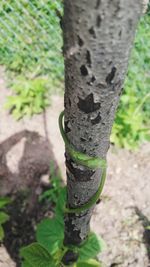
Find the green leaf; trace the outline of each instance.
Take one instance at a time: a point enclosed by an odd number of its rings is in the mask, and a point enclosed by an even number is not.
[[[62,224],[55,218],[51,219],[45,219],[39,224],[37,228],[37,232],[36,237],[37,237],[37,241],[49,251],[50,251],[51,254],[55,253],[62,244],[64,236],[64,228]]]
[[[94,259],[90,259],[90,260],[77,263],[77,267],[86,267],[84,266],[89,267],[102,267],[102,264]]]
[[[21,255],[25,260],[24,267],[55,267],[55,265],[52,257],[45,248],[41,246],[41,245],[37,243],[34,243],[26,247],[21,249]]]
[[[4,237],[4,231],[2,226],[0,224],[0,241],[2,241]]]
[[[9,220],[9,216],[4,212],[0,212],[0,224],[2,224]]]
[[[0,197],[0,208],[3,208],[4,207],[11,202],[11,199],[7,197]]]
[[[66,191],[66,187],[65,187],[61,189],[58,200],[56,206],[55,210],[56,216],[62,225],[64,225],[63,214],[64,216],[64,208],[66,204],[66,198],[67,194]]]
[[[92,258],[96,257],[98,253],[99,253],[104,249],[105,245],[103,240],[99,237],[97,237],[95,233],[90,233],[88,238],[80,249],[79,252],[79,261],[87,260]]]
[[[31,267],[33,266],[29,264],[29,263],[25,261],[25,262],[22,263],[21,267]]]

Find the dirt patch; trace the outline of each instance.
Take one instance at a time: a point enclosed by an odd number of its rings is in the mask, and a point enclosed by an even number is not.
[[[4,70],[0,68],[1,75],[0,80],[0,111],[1,115],[0,128],[0,195],[11,195],[13,202],[8,208],[8,212],[10,216],[10,221],[5,224],[5,239],[4,241],[5,247],[0,247],[0,267],[8,267],[21,266],[19,256],[19,248],[35,240],[35,231],[36,225],[44,216],[51,216],[52,205],[49,203],[39,203],[38,198],[42,191],[50,187],[48,180],[51,172],[50,169],[51,162],[53,162],[53,166],[56,172],[60,168],[65,174],[64,163],[64,145],[61,139],[57,122],[59,114],[63,108],[63,99],[57,95],[52,97],[52,101],[53,105],[42,114],[31,118],[25,118],[19,121],[15,121],[8,111],[3,108],[7,98],[11,93],[10,89],[6,89]]]
[[[7,249],[3,246],[0,246],[0,267],[15,267],[16,265],[10,257],[6,250]]]
[[[149,258],[150,244],[150,231],[146,229],[146,226],[150,225],[150,193],[149,189],[150,185],[150,143],[143,144],[139,151],[134,153],[123,150],[118,150],[112,147],[108,154],[108,166],[107,179],[103,195],[101,204],[96,207],[94,215],[92,219],[92,229],[103,237],[107,245],[106,250],[100,255],[100,259],[104,261],[108,267],[116,266],[123,267],[131,266],[129,267],[146,267],[150,266]]]
[[[29,244],[35,241],[35,231],[37,223],[43,218],[51,214],[52,207],[52,203],[39,203],[38,199],[40,194],[46,189],[50,187],[50,183],[46,183],[42,178],[46,176],[49,177],[51,172],[50,166],[50,162],[53,162],[53,167],[56,173],[58,169],[56,161],[53,154],[49,140],[46,139],[35,132],[25,130],[15,134],[3,141],[0,145],[0,195],[2,196],[6,195],[11,197],[13,201],[6,211],[10,215],[10,220],[4,225],[5,235],[4,244],[10,256],[16,263],[17,267],[21,266],[19,255],[19,251],[21,247]]]
[[[39,203],[38,200],[34,203],[34,207],[32,207],[32,210],[28,208],[28,195],[24,193],[20,193],[15,196],[13,203],[11,204],[7,210],[10,216],[10,220],[6,223],[4,227],[5,233],[4,245],[7,250],[7,251],[16,264],[15,267],[20,267],[21,265],[21,260],[19,256],[19,252],[21,247],[28,245],[35,241],[36,241],[35,234],[37,224],[45,217],[52,217],[53,215],[53,207],[52,203],[45,202]]]
[[[0,195],[4,195],[13,194],[21,190],[25,190],[33,187],[35,191],[35,188],[39,186],[41,176],[45,174],[49,174],[50,162],[53,162],[55,169],[58,168],[56,161],[51,148],[50,142],[35,132],[31,132],[23,129],[23,131],[16,133],[5,140],[0,144]],[[21,143],[23,138],[23,144]],[[14,148],[17,146],[17,149]],[[24,147],[22,150],[22,146]]]

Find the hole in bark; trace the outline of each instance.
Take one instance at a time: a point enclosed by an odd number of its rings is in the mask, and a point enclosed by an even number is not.
[[[96,34],[93,26],[89,29],[89,33],[94,37],[92,38],[96,38]]]
[[[96,172],[93,170],[88,169],[84,170],[82,170],[78,168],[73,165],[73,160],[69,159],[70,160],[66,160],[66,165],[69,171],[73,174],[77,181],[87,181],[91,180],[92,175]]]
[[[80,140],[81,142],[85,142],[87,140],[85,138],[81,137]]]
[[[92,93],[90,94],[84,99],[81,99],[79,96],[79,100],[78,105],[77,103],[79,109],[87,114],[91,112],[93,112],[99,109],[100,107],[100,103],[96,102],[98,103],[94,103],[94,97]]]
[[[72,130],[68,127],[69,121],[65,121],[64,125],[65,123],[65,132],[68,133]]]
[[[88,71],[85,65],[82,65],[80,68],[81,73],[83,76],[87,76],[88,75]]]
[[[90,136],[89,141],[92,141],[92,138]]]
[[[84,42],[78,34],[77,38],[78,36],[78,44],[79,46],[83,46],[84,44]]]
[[[89,85],[92,85],[96,79],[94,75],[93,75],[90,80],[91,81],[86,83]]]
[[[94,75],[93,75],[91,79],[91,83],[93,83],[96,79]]]
[[[90,68],[91,66],[91,56],[89,50],[87,50],[86,55],[87,64],[88,64]]]
[[[94,120],[93,118],[91,121],[92,125],[98,124],[101,120],[100,111]]]
[[[111,72],[107,75],[106,80],[107,84],[112,84],[113,82],[113,80],[115,76],[116,70],[117,70],[116,67],[112,67]]]
[[[101,0],[96,0],[96,4],[95,9],[98,9],[101,3]]]
[[[100,15],[98,15],[96,19],[96,26],[99,28],[101,26],[101,22],[102,20]]]

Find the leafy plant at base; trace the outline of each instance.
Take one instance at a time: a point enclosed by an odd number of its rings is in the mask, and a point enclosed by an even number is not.
[[[36,237],[38,243],[34,243],[22,249],[21,250],[21,255],[24,260],[22,267],[50,267],[48,266],[55,267],[66,266],[62,261],[63,257],[68,250],[70,250],[78,254],[78,258],[77,262],[71,264],[70,266],[75,267],[79,267],[86,266],[93,267],[102,266],[102,264],[95,259],[96,255],[101,252],[105,245],[103,240],[99,238],[93,233],[90,232],[88,237],[80,247],[71,246],[69,247],[64,246],[63,242],[64,238],[64,222],[63,218],[64,214],[64,208],[66,204],[66,187],[62,187],[59,196],[55,209],[55,216],[51,219],[47,218],[41,221],[41,223],[37,226],[37,230]]]
[[[79,262],[77,266],[78,267],[102,267],[102,264],[101,264],[94,259],[90,259],[90,260],[83,262]]]
[[[54,218],[52,219],[45,219],[38,225],[37,229],[37,233],[36,237],[38,242],[42,245],[49,251],[50,251],[52,255],[62,246],[62,241],[64,237],[64,232],[63,234],[64,226],[56,219],[58,218]]]
[[[33,267],[50,267],[55,266],[54,263],[53,259],[46,249],[39,244],[38,243],[34,243],[23,249],[21,250],[21,254],[26,260],[26,262],[22,264],[24,265],[22,266],[27,267],[29,266]]]
[[[0,241],[2,241],[4,237],[4,231],[2,226],[5,222],[9,220],[9,215],[2,210],[7,206],[5,205],[7,205],[11,202],[9,198],[4,197],[0,197]]]
[[[83,247],[81,246],[80,250],[79,251],[79,261],[82,261],[80,262],[87,260],[92,259],[90,258],[94,258],[96,257],[98,253],[102,252],[102,247],[104,250],[105,245],[104,241],[99,237],[97,237],[95,233],[89,233],[88,239],[85,241]]]
[[[40,202],[45,200],[53,202],[55,204],[57,203],[58,199],[59,196],[62,190],[62,184],[61,177],[60,173],[58,173],[56,174],[53,162],[51,162],[50,167],[50,174],[51,172],[50,179],[50,187],[51,185],[50,189],[49,189],[45,191],[40,195],[39,200]]]
[[[16,95],[9,96],[6,104],[5,107],[11,110],[13,115],[15,119],[19,119],[26,115],[31,116],[35,114],[41,113],[49,104],[47,92],[47,79],[37,78],[36,79],[30,80],[28,81],[24,79],[18,81],[12,88]]]

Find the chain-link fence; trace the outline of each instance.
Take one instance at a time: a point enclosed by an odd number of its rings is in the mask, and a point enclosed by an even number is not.
[[[7,107],[12,111],[14,116],[18,119],[25,115],[39,113],[45,108],[47,104],[46,99],[48,94],[59,88],[62,88],[63,70],[63,58],[61,50],[62,46],[62,36],[58,14],[62,12],[62,0],[0,0],[0,65],[4,65],[8,73],[9,86],[13,95],[8,101]],[[120,102],[120,107],[116,117],[116,122],[113,129],[112,142],[124,147],[131,148],[135,146],[142,140],[147,139],[147,126],[149,127],[150,106],[149,101],[149,76],[150,62],[149,58],[150,44],[150,33],[149,29],[150,21],[150,4],[146,15],[142,18],[136,35],[134,48],[131,55],[128,73],[124,88],[124,92]],[[136,114],[136,120],[132,118],[135,110],[139,110]]]
[[[13,72],[30,78],[31,77],[41,75],[49,75],[53,79],[61,79],[63,76],[63,58],[61,53],[62,41],[62,36],[58,17],[55,13],[62,12],[62,7],[61,0],[54,1],[50,0],[1,0],[0,3],[0,65],[4,65]]]

